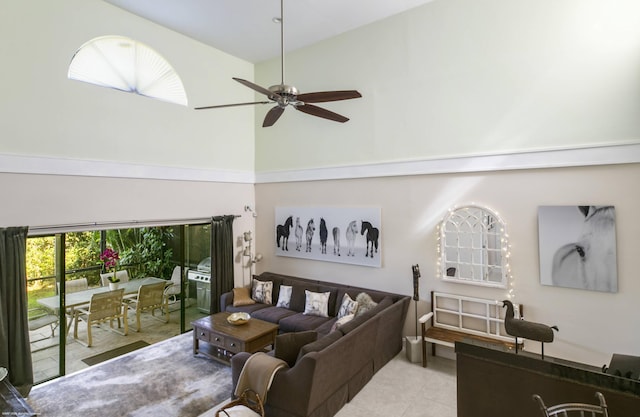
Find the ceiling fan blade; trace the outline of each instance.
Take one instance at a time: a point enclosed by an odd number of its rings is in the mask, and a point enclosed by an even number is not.
[[[295,106],[296,109],[305,113],[330,120],[343,123],[349,120],[349,119],[341,115],[317,106],[308,104],[303,105],[299,105]]]
[[[362,97],[358,91],[354,90],[345,90],[341,91],[334,91],[316,92],[301,94],[297,94],[297,100],[307,103],[313,103],[335,101],[351,99],[358,98]]]
[[[239,103],[234,104],[216,105],[210,106],[196,107],[195,110],[210,109],[218,108],[233,107],[249,105],[260,104],[267,104],[272,103],[269,101],[261,101],[257,102],[253,102]]]
[[[276,106],[271,109],[268,112],[264,119],[262,127],[269,127],[273,125],[280,117],[283,113],[285,109],[284,108],[279,106]]]
[[[279,99],[280,97],[278,94],[273,92],[268,89],[251,82],[243,79],[233,77],[233,81],[234,80],[254,90],[267,96],[268,97],[273,100]]]

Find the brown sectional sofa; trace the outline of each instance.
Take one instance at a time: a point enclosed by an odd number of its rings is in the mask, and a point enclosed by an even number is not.
[[[402,331],[408,308],[410,297],[362,288],[278,274],[270,272],[265,272],[253,279],[273,282],[272,305],[257,304],[233,307],[233,292],[221,296],[221,309],[232,312],[240,311],[249,312],[253,317],[279,324],[281,333],[296,332],[311,330],[318,332],[318,340],[302,347],[299,356],[292,367],[278,371],[274,378],[265,407],[267,417],[328,417],[334,415],[363,388],[376,372],[402,350]],[[377,306],[336,329],[331,331],[345,291],[354,299],[362,292],[369,294]],[[316,292],[329,292],[329,318],[304,315],[304,289]],[[293,286],[290,309],[275,307],[278,299],[280,284]],[[246,353],[240,353],[231,358],[234,388],[244,363],[250,355]]]

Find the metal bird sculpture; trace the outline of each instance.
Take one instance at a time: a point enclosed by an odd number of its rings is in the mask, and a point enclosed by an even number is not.
[[[540,341],[542,345],[541,354],[543,361],[544,359],[544,343],[549,343],[553,342],[554,338],[553,330],[559,331],[558,326],[548,326],[540,323],[530,322],[523,319],[516,319],[514,316],[514,307],[511,301],[507,300],[503,300],[503,307],[507,307],[507,311],[504,320],[506,332],[510,335],[516,337],[516,354],[518,350],[517,338],[520,337],[532,340]]]

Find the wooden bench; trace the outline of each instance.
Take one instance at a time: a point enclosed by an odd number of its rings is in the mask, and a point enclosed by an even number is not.
[[[422,329],[422,366],[427,367],[427,352],[426,347],[427,343],[432,343],[432,355],[435,356],[437,344],[453,348],[456,341],[462,341],[466,339],[476,340],[485,343],[499,344],[511,349],[515,349],[515,338],[507,334],[504,325],[504,315],[506,311],[503,307],[502,301],[471,297],[459,295],[431,291],[431,298],[432,311],[424,315],[419,319]],[[514,304],[515,311],[515,317],[522,317],[523,308],[521,304]],[[523,345],[523,341],[517,341],[520,349]],[[427,327],[426,322],[431,320],[431,327]]]

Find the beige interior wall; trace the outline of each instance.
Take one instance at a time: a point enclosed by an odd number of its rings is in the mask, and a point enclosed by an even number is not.
[[[429,291],[434,290],[501,300],[507,296],[506,290],[443,282],[436,278],[436,226],[450,207],[472,203],[483,205],[495,210],[505,220],[512,247],[511,263],[516,301],[524,304],[527,320],[560,326],[555,342],[545,347],[545,354],[601,366],[609,361],[612,353],[636,354],[640,349],[640,335],[634,331],[636,298],[640,290],[635,259],[640,251],[640,216],[636,213],[639,201],[635,183],[640,176],[640,164],[589,167],[559,168],[445,175],[424,175],[367,179],[256,184],[258,251],[264,254],[264,260],[258,264],[258,271],[273,271],[411,295],[413,291],[411,265],[417,263],[421,266],[420,295],[419,312],[429,310]],[[544,286],[539,281],[537,208],[542,205],[582,205],[614,205],[616,209],[617,252],[619,292],[614,294]],[[382,215],[381,240],[382,269],[276,256],[274,210],[278,206],[380,207]],[[404,330],[406,334],[414,334],[413,306]],[[539,342],[527,342],[526,348],[534,352],[540,352]]]
[[[239,184],[185,181],[176,181],[48,175],[0,174],[0,188],[3,192],[0,226],[50,226],[74,224],[132,221],[144,221],[199,218],[230,214],[242,216],[234,220],[234,234],[236,238],[235,274],[236,282],[241,283],[248,270],[243,266],[241,254],[242,248],[239,239],[243,232],[254,228],[254,218],[244,211],[244,205],[254,205],[254,184]]]

